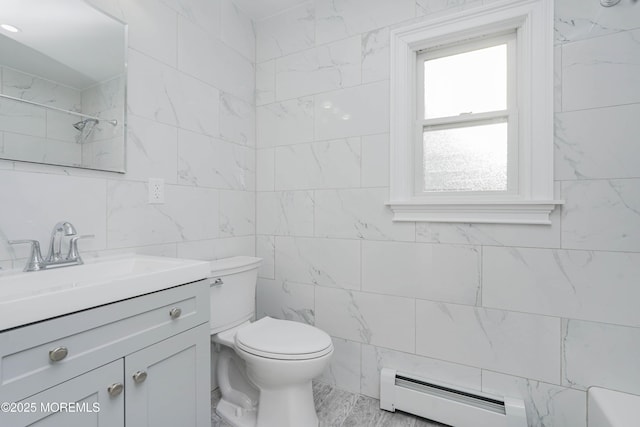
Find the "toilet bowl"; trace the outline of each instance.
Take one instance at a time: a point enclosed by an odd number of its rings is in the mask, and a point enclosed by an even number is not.
[[[255,309],[255,289],[260,258],[237,257],[211,262],[212,276],[210,280],[211,326],[212,340],[218,353],[216,371],[222,396],[215,410],[229,424],[239,427],[317,427],[318,421],[314,407],[311,380],[323,372],[333,354],[333,346],[328,334],[310,325],[266,317],[251,323]]]

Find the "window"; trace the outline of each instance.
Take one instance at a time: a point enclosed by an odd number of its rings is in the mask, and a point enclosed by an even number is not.
[[[553,103],[552,6],[548,0],[513,0],[493,4],[450,16],[431,19],[392,31],[391,195],[389,205],[394,213],[394,220],[403,221],[487,222],[549,224],[549,213],[562,201],[553,200]]]

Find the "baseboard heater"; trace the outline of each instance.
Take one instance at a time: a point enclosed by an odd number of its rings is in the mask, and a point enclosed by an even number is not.
[[[383,368],[381,372],[380,391],[380,408],[392,412],[399,410],[452,426],[457,427],[527,427],[527,423],[524,402],[520,399],[492,395],[435,382],[391,369]]]

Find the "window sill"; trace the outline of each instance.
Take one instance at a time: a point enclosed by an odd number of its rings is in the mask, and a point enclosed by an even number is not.
[[[556,206],[564,204],[563,200],[499,201],[433,201],[412,200],[408,201],[391,201],[385,204],[393,211],[393,221],[400,222],[440,222],[463,223],[531,224],[551,224],[549,216]]]

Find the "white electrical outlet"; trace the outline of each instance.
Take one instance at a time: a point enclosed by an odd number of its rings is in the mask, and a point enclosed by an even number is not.
[[[164,191],[164,179],[160,178],[149,178],[148,183],[148,204],[162,204],[165,202]]]

